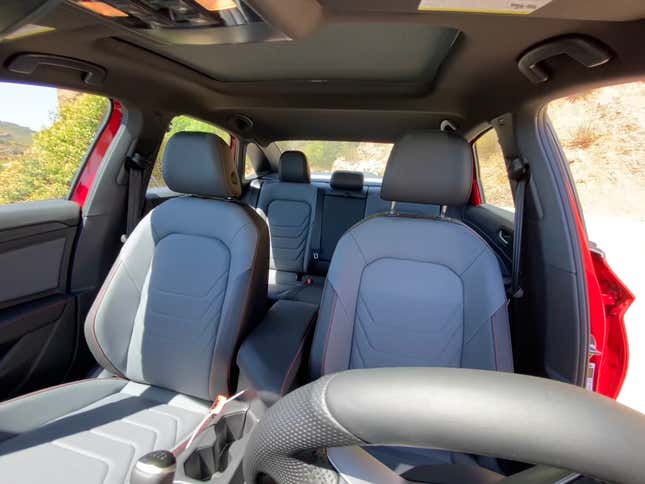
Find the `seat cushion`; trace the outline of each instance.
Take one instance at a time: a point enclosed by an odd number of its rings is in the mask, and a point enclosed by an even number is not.
[[[310,284],[306,284],[298,280],[296,274],[288,272],[275,271],[271,270],[269,274],[268,297],[271,301],[276,301],[281,299],[305,302],[319,306],[322,296],[324,282],[324,278],[316,276],[304,276],[310,280]]]
[[[190,434],[208,411],[209,403],[169,391],[116,378],[105,378],[80,381],[29,394],[0,404],[0,468],[4,482],[64,484],[78,483],[127,483],[133,465],[139,457],[153,450],[174,448]]]

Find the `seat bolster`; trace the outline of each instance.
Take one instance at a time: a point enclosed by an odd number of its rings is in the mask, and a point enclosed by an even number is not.
[[[127,384],[127,380],[119,378],[103,378],[76,381],[38,391],[0,403],[0,442],[16,435],[36,429],[51,421],[78,410],[119,391]]]
[[[209,390],[210,398],[215,399],[217,395],[229,393],[234,390],[230,377],[232,364],[239,344],[260,321],[265,312],[267,295],[270,244],[268,228],[261,216],[250,207],[241,205],[248,218],[248,224],[239,231],[230,246],[231,259],[230,281],[222,311],[221,321],[226,324],[220,324],[214,347],[209,379]]]
[[[112,378],[80,382],[40,392],[17,400],[18,405],[10,405],[9,414],[0,416],[3,423],[9,419],[13,421],[30,422],[30,428],[11,428],[21,433],[7,432],[0,444],[0,474],[15,482],[39,484],[46,482],[50,484],[92,483],[115,484],[127,482],[137,459],[150,451],[158,449],[174,449],[192,432],[207,413],[211,402],[193,398],[160,388]]]
[[[146,277],[151,267],[155,246],[152,224],[153,211],[143,218],[125,243],[120,253],[107,276],[85,320],[85,337],[89,347],[98,363],[113,374],[126,377],[127,355],[136,314],[139,308]]]

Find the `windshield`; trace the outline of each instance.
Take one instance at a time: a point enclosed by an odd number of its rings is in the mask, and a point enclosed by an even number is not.
[[[373,177],[382,178],[387,160],[393,145],[389,143],[359,142],[331,141],[281,141],[276,143],[281,152],[292,150],[298,150],[305,153],[309,162],[310,170],[313,174],[329,174],[337,170],[346,170],[363,172],[366,177]]]

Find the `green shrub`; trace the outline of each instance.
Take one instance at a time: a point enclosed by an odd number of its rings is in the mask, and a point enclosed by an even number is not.
[[[81,94],[61,100],[56,118],[51,126],[35,134],[31,145],[21,156],[4,162],[4,168],[0,173],[0,204],[15,202],[62,198],[67,196],[71,183],[95,137],[105,116],[109,101],[105,98],[88,94]]]

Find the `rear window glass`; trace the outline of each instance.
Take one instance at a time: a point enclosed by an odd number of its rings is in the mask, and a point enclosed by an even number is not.
[[[310,170],[313,174],[329,174],[337,170],[346,170],[363,172],[366,177],[372,177],[381,178],[384,173],[386,164],[393,145],[389,143],[359,142],[331,141],[281,141],[276,143],[281,152],[292,150],[297,150],[305,153],[309,162]]]

